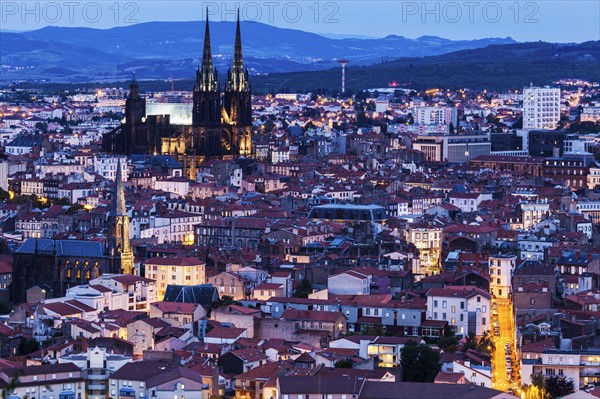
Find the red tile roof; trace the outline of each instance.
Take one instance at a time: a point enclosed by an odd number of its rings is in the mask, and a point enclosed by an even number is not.
[[[205,263],[197,257],[176,257],[172,258],[160,257],[155,257],[150,259],[149,259],[144,262],[148,265],[174,266],[195,266],[202,265]]]
[[[155,307],[164,313],[173,313],[188,314],[193,313],[196,308],[201,305],[191,303],[169,302],[163,301],[161,302],[156,302],[151,304],[151,306]]]

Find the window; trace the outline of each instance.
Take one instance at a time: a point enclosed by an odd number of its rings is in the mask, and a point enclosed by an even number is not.
[[[433,302],[433,307],[438,307],[438,302],[439,301],[435,300]]]
[[[447,318],[447,314],[446,313],[442,313],[442,320],[446,320]]]
[[[530,298],[530,305],[535,305],[535,298]]]
[[[454,313],[456,312],[456,310],[455,306],[452,306],[451,308],[451,312]]]
[[[443,301],[442,304],[442,308],[445,308],[443,309],[447,308],[447,301]]]

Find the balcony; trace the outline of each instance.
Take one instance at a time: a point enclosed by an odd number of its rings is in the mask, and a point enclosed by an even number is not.
[[[128,397],[135,398],[136,396],[135,390],[131,388],[121,388],[119,391],[119,396],[122,397]]]
[[[97,382],[90,382],[89,384],[88,382],[87,389],[89,390],[100,391],[104,392],[106,389],[106,384],[102,384]]]
[[[96,372],[92,373],[88,372],[87,375],[87,379],[90,380],[98,381],[99,380],[107,380],[109,376],[109,373],[105,371],[103,372]]]

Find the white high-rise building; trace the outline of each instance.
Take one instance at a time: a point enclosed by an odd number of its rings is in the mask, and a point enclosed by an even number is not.
[[[420,107],[415,109],[415,117],[414,119],[416,123],[427,125],[436,125],[441,124],[448,125],[451,123],[456,127],[458,122],[457,117],[457,112],[456,108],[452,107]]]
[[[560,89],[547,86],[543,87],[534,87],[532,86],[524,89],[523,96],[523,129],[556,129],[558,123],[560,119]]]

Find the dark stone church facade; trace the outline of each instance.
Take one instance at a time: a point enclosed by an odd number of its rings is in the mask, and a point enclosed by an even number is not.
[[[228,72],[224,90],[221,89],[217,71],[213,66],[208,19],[207,14],[202,61],[201,66],[197,69],[193,91],[192,118],[190,125],[176,125],[170,123],[170,115],[146,115],[146,99],[140,96],[138,84],[134,78],[131,85],[125,108],[125,119],[124,124],[103,136],[103,151],[124,154],[159,154],[175,156],[183,166],[187,177],[194,179],[199,166],[207,158],[233,159],[240,156],[249,157],[252,153],[252,112],[251,89],[248,77],[248,72],[243,63],[239,14],[236,27],[233,64]]]
[[[115,189],[112,196],[112,202],[108,216],[108,224],[107,239],[105,244],[95,241],[41,239],[43,238],[29,238],[19,247],[14,256],[13,263],[13,276],[11,286],[11,301],[18,304],[26,301],[26,294],[28,289],[37,286],[49,291],[48,297],[59,297],[65,295],[67,289],[74,286],[87,283],[103,274],[110,273],[134,273],[134,260],[129,237],[129,218],[126,212],[124,187],[119,163],[117,170]]]

